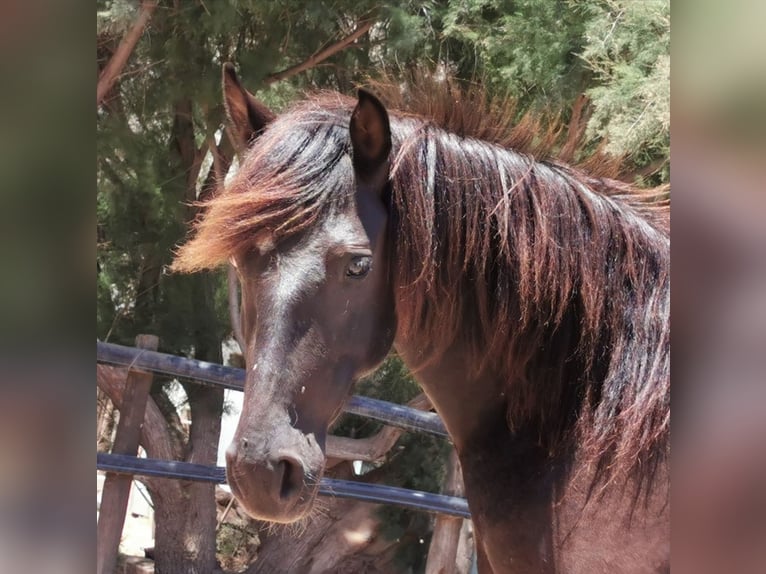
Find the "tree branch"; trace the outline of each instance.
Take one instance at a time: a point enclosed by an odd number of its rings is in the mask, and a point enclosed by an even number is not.
[[[208,139],[208,147],[214,160],[201,187],[198,199],[200,201],[204,201],[210,198],[223,184],[228,173],[235,153],[234,146],[229,135],[229,130],[225,127],[221,133],[220,142],[217,146],[211,135]]]
[[[153,13],[157,6],[157,2],[153,0],[143,0],[141,6],[138,17],[131,28],[125,35],[111,58],[100,74],[97,86],[97,107],[101,104],[106,95],[112,88],[117,79],[121,73],[139,40],[142,35],[144,29],[149,22]]]
[[[195,142],[195,128],[193,120],[193,105],[191,99],[184,97],[175,102],[173,106],[173,120],[170,144],[171,153],[177,154],[180,164],[180,169],[186,176],[186,182],[184,199],[191,205],[197,198],[197,181],[207,149],[205,143],[198,149]]]
[[[326,455],[329,460],[326,467],[330,468],[342,460],[359,460],[367,462],[373,462],[382,459],[396,443],[404,430],[396,427],[386,426],[373,436],[362,439],[354,439],[331,435],[327,436],[326,449]],[[409,407],[421,410],[430,410],[431,406],[430,401],[422,393],[408,403]]]
[[[373,20],[360,23],[355,31],[349,35],[314,54],[304,61],[296,65],[270,75],[263,80],[266,85],[288,78],[311,68],[344,49],[366,33],[372,27],[375,22]]]

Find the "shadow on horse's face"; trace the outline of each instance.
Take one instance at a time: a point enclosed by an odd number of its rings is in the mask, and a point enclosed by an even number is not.
[[[246,341],[246,382],[243,409],[233,441],[226,451],[228,481],[235,496],[253,517],[278,522],[292,522],[309,513],[324,467],[324,445],[329,424],[338,416],[354,381],[378,365],[390,349],[395,331],[393,293],[390,287],[386,246],[387,211],[379,193],[386,177],[366,177],[353,167],[351,157],[346,156],[348,178],[354,178],[352,197],[315,224],[287,238],[276,239],[266,231],[255,232],[255,249],[234,259],[242,289],[242,326]],[[381,168],[387,158],[387,148],[382,162],[367,162],[364,167]],[[354,166],[360,154],[355,148]],[[233,103],[227,103],[232,116]]]

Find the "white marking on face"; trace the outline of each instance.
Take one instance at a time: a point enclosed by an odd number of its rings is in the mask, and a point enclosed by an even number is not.
[[[277,266],[277,285],[275,291],[278,300],[287,303],[301,299],[314,286],[321,284],[325,277],[324,254],[320,244],[316,243],[288,256],[280,257]]]

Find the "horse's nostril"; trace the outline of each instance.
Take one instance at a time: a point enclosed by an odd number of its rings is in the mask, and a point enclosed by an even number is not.
[[[294,459],[285,457],[280,459],[278,464],[281,476],[280,497],[284,502],[298,495],[302,491],[304,474],[301,463]]]

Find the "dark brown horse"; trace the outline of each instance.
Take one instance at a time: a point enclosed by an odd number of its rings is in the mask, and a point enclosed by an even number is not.
[[[175,269],[193,271],[233,261],[242,283],[242,324],[246,339],[247,380],[242,415],[227,457],[228,478],[234,494],[254,517],[281,522],[295,521],[310,511],[324,464],[323,449],[328,428],[358,378],[378,366],[393,345],[413,372],[444,421],[460,457],[476,534],[481,572],[660,572],[669,570],[669,209],[656,192],[641,192],[628,185],[529,153],[537,139],[530,121],[512,127],[508,110],[486,111],[477,100],[446,88],[410,100],[408,112],[388,112],[377,98],[362,90],[355,101],[333,93],[315,96],[277,118],[241,87],[231,67],[224,70],[225,98],[232,128],[246,148],[238,175],[207,206],[193,239],[180,250]]]

